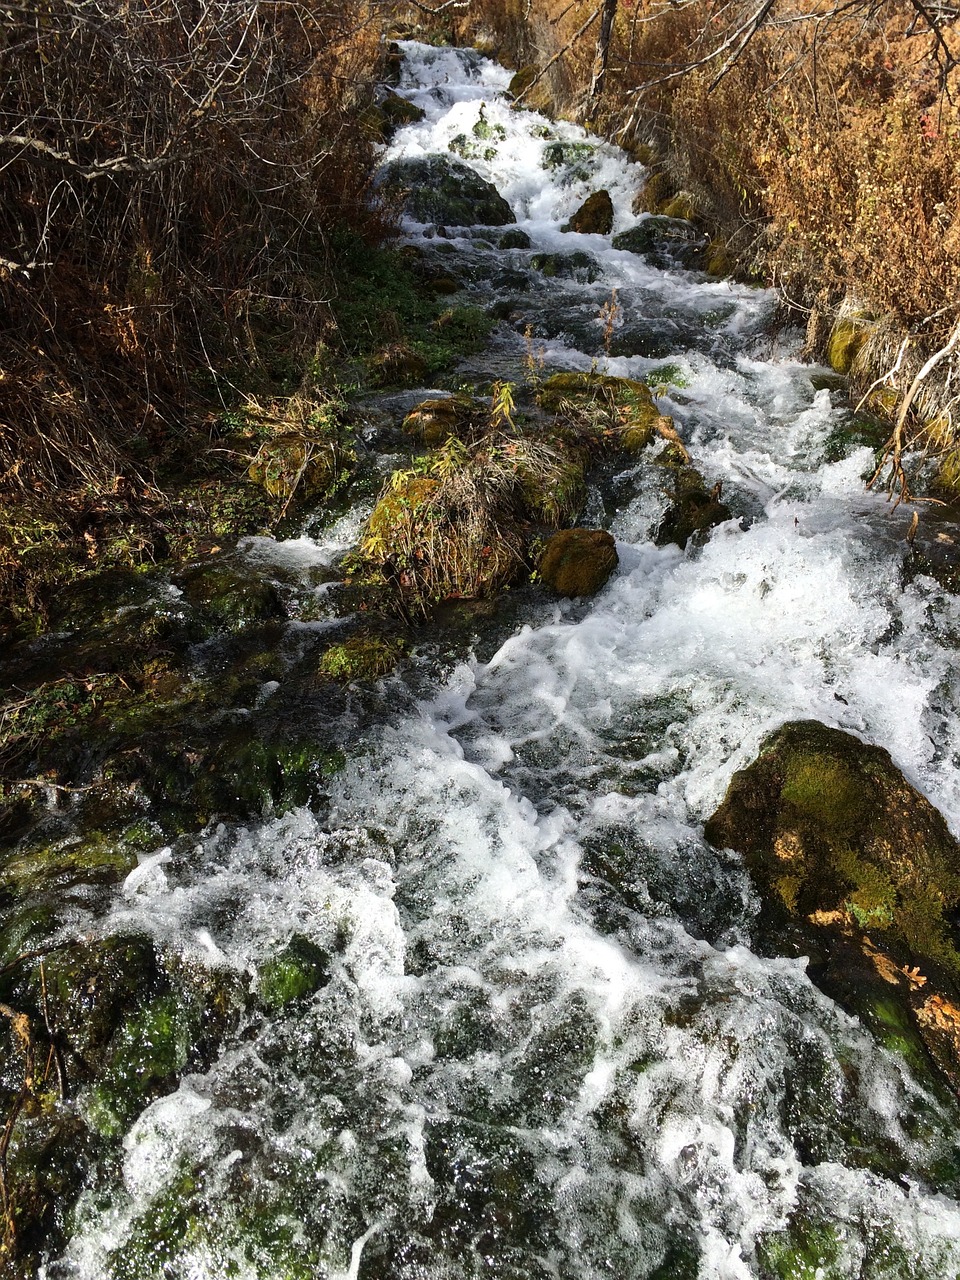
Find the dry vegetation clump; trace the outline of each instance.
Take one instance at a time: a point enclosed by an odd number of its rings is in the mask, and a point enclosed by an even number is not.
[[[377,230],[364,202],[372,149],[359,121],[380,51],[383,6],[363,0],[277,2],[273,0],[151,0],[134,6],[115,0],[52,0],[41,6],[12,6],[0,13],[0,243],[0,497],[29,503],[56,495],[62,506],[122,492],[148,502],[161,498],[151,484],[156,461],[178,451],[195,456],[203,447],[211,406],[231,397],[231,384],[270,380],[279,361],[293,369],[331,325],[330,231],[341,222]]]
[[[418,460],[412,468],[393,472],[370,517],[360,545],[359,560],[364,569],[391,584],[403,611],[413,616],[426,614],[434,603],[451,598],[475,599],[491,595],[514,581],[533,564],[533,541],[540,529],[560,527],[574,517],[582,502],[586,449],[569,440],[562,431],[546,434],[519,430],[513,421],[511,388],[506,384],[495,389],[492,412],[485,422],[475,419],[458,434],[448,434],[444,442]]]

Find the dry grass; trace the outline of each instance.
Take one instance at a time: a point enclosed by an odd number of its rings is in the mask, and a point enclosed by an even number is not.
[[[51,0],[40,8],[14,7],[0,15],[0,237],[4,246],[0,275],[0,487],[29,493],[79,484],[109,489],[119,474],[140,479],[165,438],[182,431],[198,398],[199,373],[256,362],[264,337],[308,350],[329,318],[325,263],[327,229],[345,219],[361,225],[371,146],[357,122],[379,49],[381,7],[357,0],[338,3],[204,0],[187,7],[169,0],[130,5],[118,0]],[[140,467],[130,458],[130,440],[139,441]]]

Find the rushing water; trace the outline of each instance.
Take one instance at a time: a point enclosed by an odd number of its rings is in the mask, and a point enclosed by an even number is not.
[[[548,366],[648,376],[666,360],[649,335],[667,344],[670,365],[652,379],[708,481],[721,480],[736,517],[687,554],[650,539],[665,499],[640,468],[614,478],[615,511],[591,507],[617,536],[621,567],[594,601],[546,606],[491,656],[461,663],[438,688],[396,699],[409,709],[362,743],[332,784],[329,811],[297,811],[254,827],[205,831],[190,849],[157,851],[129,877],[109,916],[84,927],[144,932],[215,971],[253,976],[297,934],[328,958],[326,985],[247,1027],[213,1067],[146,1109],[128,1133],[116,1179],[81,1202],[67,1256],[48,1267],[49,1277],[346,1278],[576,1277],[955,1277],[960,1271],[956,1114],[808,981],[803,960],[760,958],[750,947],[757,905],[738,859],[705,846],[701,825],[766,733],[789,718],[814,717],[885,745],[910,779],[960,827],[960,751],[954,654],[958,604],[925,578],[900,581],[901,519],[862,487],[869,450],[830,462],[828,444],[845,414],[809,368],[763,333],[774,302],[762,291],[650,266],[601,237],[561,233],[560,224],[599,186],[612,192],[619,231],[637,222],[629,208],[643,171],[576,128],[506,106],[507,72],[471,53],[408,45],[404,92],[428,113],[397,136],[390,155],[439,153],[483,118],[496,128],[490,151],[469,161],[509,199],[533,249],[494,251],[479,230],[451,239],[408,226],[427,252],[448,253],[483,301],[509,267],[514,313],[487,359],[491,372],[518,369],[530,347]],[[323,544],[250,542],[249,556],[295,566],[326,562],[353,537],[357,516]],[[531,253],[588,251],[599,272],[592,283],[529,275]],[[557,140],[594,143],[571,164],[544,169],[544,151]],[[601,308],[616,288],[618,345],[605,336]],[[619,355],[639,333],[648,355]]]

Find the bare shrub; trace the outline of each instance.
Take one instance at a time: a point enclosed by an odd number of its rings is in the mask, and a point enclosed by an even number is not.
[[[0,12],[0,233],[4,249],[0,269],[0,486],[25,489],[83,482],[109,486],[119,468],[131,468],[129,444],[138,439],[147,458],[189,420],[199,371],[256,360],[264,336],[307,348],[328,321],[325,230],[340,220],[362,224],[370,145],[356,121],[379,43],[379,6],[358,0],[318,3],[313,0],[152,0],[132,6],[120,0],[50,0],[42,6],[14,6]]]

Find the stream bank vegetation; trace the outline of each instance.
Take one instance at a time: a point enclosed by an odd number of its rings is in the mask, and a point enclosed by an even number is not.
[[[808,327],[808,352],[850,374],[855,396],[892,422],[890,436],[873,482],[901,500],[916,488],[955,496],[960,468],[958,379],[960,375],[960,9],[950,1],[887,0],[874,4],[765,0],[757,5],[721,0],[553,0],[535,7],[518,0],[466,0],[443,14],[450,37],[477,40],[521,68],[513,87],[521,103],[579,119],[620,142],[649,170],[639,207],[658,214],[697,220],[709,238],[709,269],[770,281]]]

